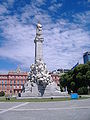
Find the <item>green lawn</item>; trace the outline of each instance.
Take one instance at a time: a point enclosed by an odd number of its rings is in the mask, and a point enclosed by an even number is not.
[[[10,100],[6,100],[6,98],[4,97],[0,97],[0,102],[45,102],[58,101],[62,101],[73,100],[70,98],[52,98],[54,99],[48,98],[41,98],[37,99],[39,98],[35,98],[21,99],[11,98]],[[89,97],[82,97],[77,100],[83,99],[87,99]]]

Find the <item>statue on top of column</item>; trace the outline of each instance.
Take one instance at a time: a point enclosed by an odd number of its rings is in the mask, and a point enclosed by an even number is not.
[[[40,35],[38,36],[42,35],[42,24],[41,26],[40,22],[38,22],[36,30],[36,35]]]

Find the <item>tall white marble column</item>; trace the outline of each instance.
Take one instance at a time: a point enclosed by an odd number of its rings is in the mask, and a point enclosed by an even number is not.
[[[39,23],[38,22],[36,29],[36,36],[34,41],[35,45],[35,63],[37,63],[39,61],[43,61],[43,46],[42,45],[44,40],[42,36],[42,25]]]

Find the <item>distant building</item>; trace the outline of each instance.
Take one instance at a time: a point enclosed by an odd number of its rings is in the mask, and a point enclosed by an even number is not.
[[[55,70],[50,73],[53,80],[53,81],[57,83],[58,86],[60,83],[60,78],[61,76],[71,70],[67,69],[58,69],[56,70]]]
[[[58,85],[60,84],[59,80],[60,78],[59,74],[51,73],[50,73],[53,81]]]
[[[90,52],[85,52],[83,55],[84,64],[88,62],[89,60],[90,62]]]
[[[58,69],[51,72],[53,73],[62,74],[62,73],[66,73],[71,70],[67,69]]]
[[[27,79],[27,74],[28,76],[27,72],[21,72],[19,68],[15,71],[8,72],[8,74],[0,74],[0,91],[3,91],[7,94],[11,94],[9,93],[16,94],[20,92],[22,92],[22,90],[23,86]]]

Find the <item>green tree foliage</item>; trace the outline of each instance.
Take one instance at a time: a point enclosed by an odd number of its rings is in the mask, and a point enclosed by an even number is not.
[[[0,97],[5,96],[5,94],[2,90],[0,93]]]
[[[90,70],[86,72],[86,78],[89,86],[90,86]]]
[[[88,91],[87,87],[80,87],[77,92],[79,93],[77,94],[87,94],[88,92]]]
[[[61,76],[60,83],[61,86],[63,87],[67,86],[68,92],[74,91],[72,92],[78,92],[80,94],[86,94],[87,92],[87,87],[90,86],[90,62],[86,63],[88,64],[81,64],[74,68],[74,70],[71,70],[67,73]]]

